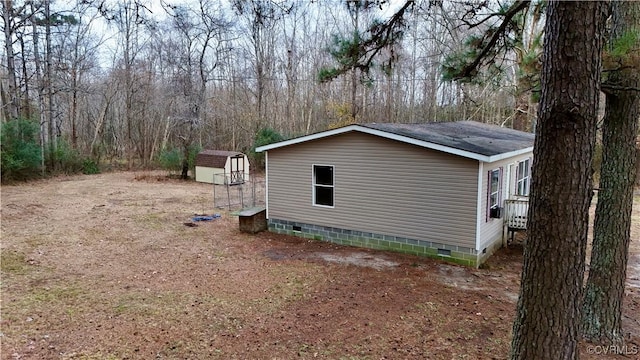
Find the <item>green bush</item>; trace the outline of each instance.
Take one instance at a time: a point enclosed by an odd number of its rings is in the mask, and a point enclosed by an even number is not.
[[[161,151],[157,159],[159,164],[162,169],[169,171],[169,173],[179,173],[182,171],[183,161],[185,158],[184,150],[176,147],[171,147]],[[197,154],[201,151],[201,147],[197,145],[192,145],[188,147],[187,158],[188,169],[193,173],[195,172],[195,159]]]
[[[21,119],[17,119],[0,124],[0,147],[1,177],[2,181],[13,180],[23,180],[38,177],[41,171],[41,151],[38,142],[38,132],[39,130],[37,122]]]
[[[83,161],[82,170],[83,174],[89,175],[98,174],[100,173],[100,169],[98,163],[92,159],[86,159]]]
[[[271,128],[263,128],[257,132],[253,148],[251,149],[250,156],[254,161],[256,166],[259,168],[264,168],[265,164],[264,153],[256,153],[255,150],[258,147],[282,141],[286,139],[282,134]]]
[[[203,149],[198,145],[191,145],[189,148],[188,156],[188,160],[189,172],[190,170],[192,174],[195,174],[195,161],[197,154]]]
[[[77,150],[72,148],[68,142],[63,139],[57,140],[55,148],[50,152],[50,156],[53,155],[53,158],[56,164],[56,168],[49,170],[60,171],[66,174],[73,174],[82,172],[84,169],[84,160]]]
[[[175,172],[179,172],[182,167],[182,155],[177,148],[172,148],[168,149],[163,149],[160,153],[158,159],[161,168],[170,172],[170,173]]]

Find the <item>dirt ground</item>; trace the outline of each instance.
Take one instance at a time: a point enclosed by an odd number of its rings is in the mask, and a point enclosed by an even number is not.
[[[507,359],[521,270],[522,249],[518,244],[502,250],[492,257],[486,269],[477,270],[419,257],[347,247],[264,232],[254,236],[238,232],[238,220],[227,212],[212,208],[212,185],[169,180],[151,173],[114,173],[97,175],[67,177],[1,188],[1,282],[0,359],[309,359]],[[636,195],[624,323],[632,346],[640,347],[640,197]],[[581,344],[582,359],[638,358],[637,353],[612,357],[590,344]],[[194,214],[211,214],[215,212],[223,215],[216,220],[186,227]]]

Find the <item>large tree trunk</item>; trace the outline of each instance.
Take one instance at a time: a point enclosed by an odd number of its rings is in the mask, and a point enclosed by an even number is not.
[[[579,327],[588,225],[588,214],[592,193],[591,165],[594,147],[601,65],[602,36],[607,6],[604,2],[554,2],[549,4],[545,29],[541,99],[539,113],[539,124],[535,141],[529,216],[529,237],[526,242],[520,294],[513,330],[511,359],[578,359],[577,343],[580,335]]]
[[[594,236],[589,276],[585,292],[583,322],[585,337],[600,344],[609,343],[618,344],[623,341],[621,326],[622,302],[624,293],[630,236],[631,215],[633,199],[633,186],[635,179],[635,135],[637,131],[638,108],[640,104],[640,98],[631,92],[615,96],[607,93],[606,102],[607,109],[605,115],[603,131],[603,156],[600,179],[600,188],[594,225]]]
[[[612,71],[603,86],[606,94],[606,109],[603,128],[603,158],[600,173],[600,187],[594,225],[594,235],[589,276],[584,296],[583,319],[583,333],[586,338],[599,344],[622,344],[624,340],[621,323],[622,311],[630,237],[631,216],[633,199],[633,188],[636,174],[635,167],[636,149],[635,145],[640,109],[640,93],[632,90],[617,90],[608,88],[637,88],[640,83],[637,66],[622,70]],[[637,29],[640,12],[640,2],[613,2],[613,28],[610,45],[630,31]]]

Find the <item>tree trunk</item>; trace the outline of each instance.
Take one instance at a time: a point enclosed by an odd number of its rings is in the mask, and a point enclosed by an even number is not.
[[[522,89],[523,85],[519,84],[517,91],[516,97],[515,112],[513,120],[513,129],[524,131],[530,131],[529,116],[529,98],[531,95],[529,91],[523,91]]]
[[[4,26],[3,27],[4,33],[7,73],[7,84],[6,95],[4,92],[3,94],[6,100],[6,106],[3,100],[3,110],[7,121],[18,117],[19,101],[19,91],[16,78],[15,59],[13,48],[13,26],[12,16],[14,16],[14,9],[12,4],[12,0],[2,1]]]
[[[586,338],[599,344],[621,345],[624,340],[621,323],[622,311],[628,256],[635,173],[636,150],[635,143],[640,112],[640,95],[637,91],[627,90],[606,90],[606,109],[603,128],[603,158],[600,173],[600,187],[594,225],[594,235],[589,276],[585,291],[583,309],[583,334]],[[640,10],[640,2],[613,2],[613,28],[610,45],[630,31],[637,27]],[[637,64],[636,67],[611,72],[602,88],[612,85],[619,87],[638,87],[639,83]]]
[[[554,2],[549,4],[545,29],[541,99],[533,165],[529,215],[529,237],[525,244],[524,259],[520,293],[514,324],[511,359],[577,359],[582,292],[588,224],[588,214],[592,193],[591,165],[594,147],[601,65],[602,36],[607,6],[605,2]]]
[[[636,186],[640,186],[640,144],[637,145],[636,152]],[[639,143],[640,141],[639,140],[636,140],[638,144]]]
[[[29,97],[30,91],[30,82],[25,80],[23,83],[24,88],[23,93],[21,96],[21,103],[18,109],[18,113],[21,118],[31,119],[31,101]],[[25,35],[19,37],[20,46],[22,54],[26,53],[28,48],[25,43]],[[26,61],[22,61],[22,72],[24,80],[29,78],[29,74]],[[34,39],[34,45],[36,42]],[[33,27],[35,28],[35,24]]]
[[[48,123],[49,151],[50,168],[55,170],[56,164],[56,154],[57,144],[56,140],[60,135],[59,128],[56,126],[53,111],[53,73],[51,43],[51,27],[50,0],[44,0],[45,32],[45,70],[44,77],[46,89],[46,110]]]
[[[47,159],[48,140],[47,126],[47,116],[44,93],[45,89],[45,81],[42,74],[42,68],[39,50],[39,33],[34,19],[32,19],[33,39],[33,56],[35,68],[36,83],[38,102],[40,134],[41,166],[42,175],[44,178],[47,168],[45,160]],[[30,8],[32,16],[35,16],[35,11],[34,4],[30,2]]]
[[[191,141],[191,136],[188,140],[184,140],[183,147],[183,155],[182,166],[181,179],[186,180],[188,180],[189,162],[189,153]]]
[[[594,225],[594,236],[589,276],[585,292],[583,322],[583,331],[586,338],[599,344],[620,344],[623,340],[621,327],[622,303],[624,293],[630,236],[631,214],[633,199],[633,186],[635,179],[635,136],[637,129],[638,109],[640,105],[640,98],[631,92],[617,96],[606,94],[606,109],[603,131],[603,155],[600,185]]]
[[[74,63],[74,67],[71,72],[72,82],[72,95],[71,108],[69,111],[69,115],[71,119],[71,136],[72,148],[77,150],[78,146],[77,124],[78,102],[78,77],[77,70]]]
[[[186,180],[188,180],[188,172],[189,168],[188,161],[185,157],[185,159],[183,159],[182,166],[181,179]]]

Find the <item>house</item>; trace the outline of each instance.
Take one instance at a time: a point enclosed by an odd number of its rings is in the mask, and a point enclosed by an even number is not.
[[[478,266],[502,245],[504,228],[503,206],[506,199],[528,195],[534,138],[533,134],[470,121],[442,123],[402,124],[378,123],[346,126],[260,147],[255,151],[266,152],[267,216],[269,229],[274,232],[292,234],[341,244],[396,251],[440,258],[471,266]]]
[[[227,184],[232,185],[244,183],[249,177],[249,162],[247,156],[240,152],[216,150],[204,150],[196,155],[195,164],[195,173],[196,181],[208,183],[221,184]]]

